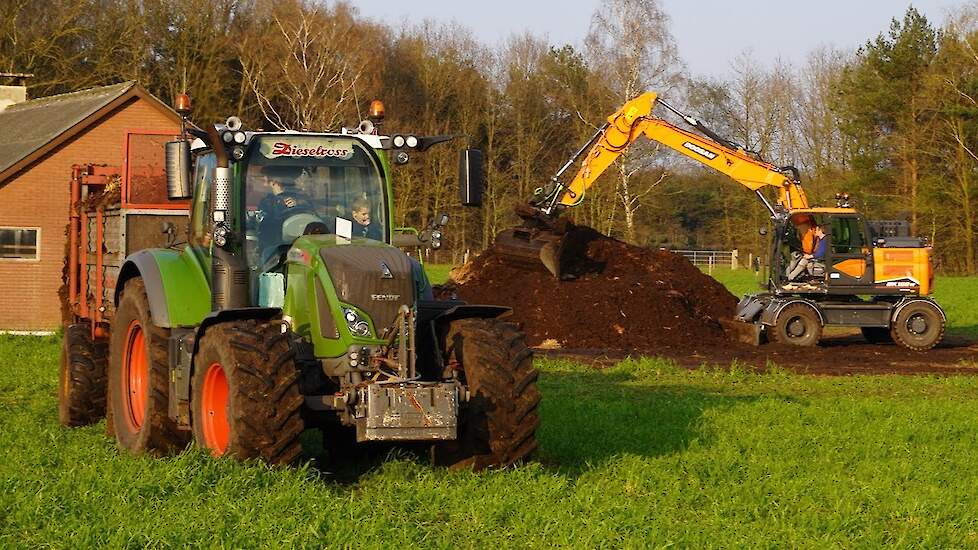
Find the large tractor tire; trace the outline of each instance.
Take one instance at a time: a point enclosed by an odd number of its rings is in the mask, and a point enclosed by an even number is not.
[[[822,333],[822,324],[818,314],[813,307],[804,303],[792,303],[783,308],[778,315],[774,326],[769,328],[769,334],[774,342],[799,346],[813,346],[818,343]]]
[[[172,454],[183,450],[189,442],[189,433],[178,429],[177,425],[168,417],[169,371],[168,360],[168,345],[169,329],[154,326],[143,279],[137,277],[128,281],[124,289],[113,321],[110,340],[108,430],[113,433],[121,447],[135,454],[149,453],[156,455]]]
[[[106,343],[93,341],[90,335],[91,326],[83,324],[73,324],[65,326],[59,375],[59,419],[62,425],[72,427],[84,426],[95,423],[105,416],[107,376],[106,367]]]
[[[538,408],[541,397],[536,385],[538,374],[532,363],[532,352],[526,345],[524,336],[514,325],[494,319],[462,319],[451,322],[444,347],[450,364],[456,364],[468,389],[469,399],[461,404],[457,441],[437,443],[433,448],[433,459],[436,464],[460,468],[482,469],[496,467],[505,467],[529,458],[537,447],[535,432],[539,425]]]
[[[240,320],[217,324],[207,329],[200,341],[192,379],[192,421],[194,436],[198,446],[217,456],[229,455],[241,459],[257,458],[274,465],[282,465],[294,463],[302,451],[299,438],[305,427],[300,411],[305,400],[299,391],[295,355],[281,321]]]
[[[932,348],[942,341],[945,329],[945,317],[937,305],[925,300],[914,300],[901,308],[892,323],[890,331],[894,341],[905,348],[915,351],[924,351]]]

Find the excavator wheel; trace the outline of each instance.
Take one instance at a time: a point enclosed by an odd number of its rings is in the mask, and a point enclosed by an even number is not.
[[[792,303],[783,308],[778,315],[774,326],[770,328],[769,334],[774,341],[780,343],[801,346],[813,346],[817,344],[821,336],[822,330],[822,323],[816,311],[810,306],[804,303]]]
[[[945,329],[945,318],[938,306],[927,300],[915,300],[902,307],[897,314],[890,329],[893,340],[903,347],[915,351],[924,351],[932,348],[942,341]]]

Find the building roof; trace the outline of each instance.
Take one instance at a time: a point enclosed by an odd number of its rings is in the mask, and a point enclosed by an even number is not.
[[[80,131],[109,111],[134,97],[140,97],[148,100],[179,123],[179,115],[158,99],[147,92],[133,80],[118,84],[34,99],[11,105],[0,112],[0,184],[17,171]]]

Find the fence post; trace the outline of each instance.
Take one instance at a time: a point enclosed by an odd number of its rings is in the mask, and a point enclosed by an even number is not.
[[[737,270],[738,266],[738,249],[733,249],[731,252],[731,269]]]

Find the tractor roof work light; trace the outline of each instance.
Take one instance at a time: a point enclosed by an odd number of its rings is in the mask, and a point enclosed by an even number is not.
[[[193,110],[191,98],[187,93],[179,93],[174,99],[174,110],[183,117],[187,117]]]

